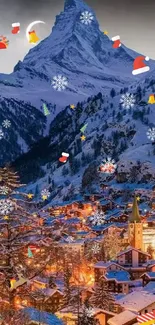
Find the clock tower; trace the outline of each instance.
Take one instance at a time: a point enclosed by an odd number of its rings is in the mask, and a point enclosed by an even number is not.
[[[137,249],[143,250],[143,225],[141,221],[141,219],[139,213],[139,209],[138,207],[136,195],[135,194],[132,208],[132,212],[129,218],[128,229],[128,238],[130,246],[131,246]]]

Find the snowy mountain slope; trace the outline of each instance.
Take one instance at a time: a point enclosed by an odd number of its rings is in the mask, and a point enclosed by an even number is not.
[[[111,96],[104,95],[100,93],[84,102],[78,104],[74,111],[68,107],[58,115],[51,124],[48,140],[43,144],[38,144],[39,151],[32,150],[28,157],[24,156],[15,162],[15,166],[24,177],[23,181],[29,184],[26,190],[34,192],[39,200],[41,190],[45,188],[49,188],[52,194],[50,200],[54,203],[69,199],[82,189],[91,188],[99,189],[98,185],[101,176],[106,182],[108,179],[96,171],[104,158],[109,157],[115,159],[117,166],[116,174],[109,178],[112,184],[127,182],[132,183],[137,181],[144,184],[144,188],[148,181],[151,187],[155,180],[155,144],[148,139],[146,133],[150,127],[155,126],[155,114],[154,105],[147,104],[150,93],[154,93],[155,81],[148,78],[141,87],[125,89]],[[136,101],[134,107],[130,109],[124,109],[120,103],[121,95],[127,91],[134,94]],[[38,173],[42,172],[42,177],[36,175],[35,180],[32,174],[31,162],[37,164],[37,161],[40,166]],[[65,164],[60,163],[58,160],[63,151],[68,152],[70,156]],[[85,132],[86,140],[82,143],[80,128],[88,122],[88,125]],[[26,159],[28,163],[25,163]]]
[[[132,70],[133,60],[138,54],[122,45],[119,49],[112,49],[112,41],[100,31],[98,22],[96,18],[95,14],[89,6],[81,0],[66,0],[64,10],[56,17],[56,21],[51,34],[47,38],[31,49],[22,62],[18,62],[14,69],[13,73],[9,75],[0,74],[1,102],[0,119],[1,123],[4,118],[10,120],[12,126],[7,132],[1,143],[3,144],[0,159],[0,165],[13,160],[24,152],[28,151],[34,143],[44,136],[48,136],[50,123],[65,106],[86,100],[100,91],[105,94],[109,94],[110,89],[114,87],[118,93],[122,87],[132,84],[134,89],[137,82],[144,79],[141,75],[136,77],[132,75]],[[65,90],[59,92],[52,87],[51,80],[57,75],[61,75],[67,78],[68,84]],[[86,11],[90,12],[93,16],[92,23],[87,25],[83,24],[80,19],[81,14]],[[46,119],[43,113],[42,105],[45,101],[51,113]],[[155,62],[150,59],[149,64],[152,72],[155,68]],[[144,75],[150,76],[150,72]],[[78,120],[76,122],[78,126]]]

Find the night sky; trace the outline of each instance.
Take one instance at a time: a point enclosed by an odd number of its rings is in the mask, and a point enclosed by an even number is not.
[[[36,34],[42,39],[48,36],[50,33],[55,20],[55,16],[63,10],[64,4],[64,0],[0,0],[0,35],[7,36],[10,42],[7,50],[0,50],[0,73],[8,73],[12,72],[13,68],[18,61],[23,59],[26,54],[33,46],[28,43],[25,34],[26,27],[34,20],[42,20],[46,22],[46,25],[41,24],[35,26]],[[85,0],[95,11],[99,22],[101,31],[107,30],[110,38],[118,34],[120,35],[122,43],[138,52],[148,56],[153,59],[155,59],[155,0],[139,1],[141,0]],[[11,34],[11,25],[15,22],[20,22],[21,26],[21,32],[16,35]]]

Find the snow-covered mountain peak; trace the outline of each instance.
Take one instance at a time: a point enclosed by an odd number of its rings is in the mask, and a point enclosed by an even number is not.
[[[64,6],[64,10],[68,10],[67,9],[72,7],[81,8],[86,8],[86,6],[88,10],[89,7],[82,1],[84,0],[65,0]]]
[[[34,142],[38,141],[43,136],[48,135],[50,124],[60,111],[66,106],[87,100],[91,96],[95,95],[100,92],[105,95],[105,102],[111,90],[115,89],[115,93],[119,94],[122,88],[132,86],[132,92],[135,88],[137,83],[142,76],[132,76],[134,58],[139,54],[123,46],[115,49],[111,40],[100,30],[99,25],[94,12],[88,5],[81,0],[66,0],[64,10],[56,18],[51,34],[37,45],[33,46],[22,62],[20,60],[16,65],[12,74],[8,75],[0,74],[1,96],[1,100],[0,121],[3,121],[4,117],[10,120],[18,132],[14,140],[11,138],[8,145],[8,138],[4,139],[3,151],[1,155],[1,161],[4,162],[12,160],[23,152],[28,151]],[[22,120],[22,125],[16,125],[18,121],[16,117],[20,107],[24,107],[20,112]],[[155,62],[150,60],[148,64],[150,67],[150,75],[155,67]],[[50,114],[46,117],[44,115],[43,104],[47,105]],[[37,128],[35,129],[33,124],[37,117]],[[144,78],[149,77],[149,73],[146,73]],[[17,140],[19,144],[18,151],[16,144]],[[30,119],[30,114],[31,112],[32,118]]]

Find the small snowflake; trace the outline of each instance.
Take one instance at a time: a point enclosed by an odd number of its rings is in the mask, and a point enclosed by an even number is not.
[[[12,125],[11,124],[10,120],[7,119],[3,121],[2,124],[4,128],[8,128]]]
[[[136,101],[134,95],[129,93],[125,93],[127,94],[123,94],[121,97],[120,102],[121,103],[123,108],[129,109],[134,107]]]
[[[113,174],[115,172],[117,165],[116,165],[114,160],[109,157],[105,158],[107,159],[104,159],[102,164],[100,165],[99,170],[101,172],[109,174]]]
[[[97,213],[99,212],[95,213],[91,218],[90,216],[90,219],[93,225],[100,225],[104,224],[105,220],[105,216],[104,213]]]
[[[92,252],[95,254],[98,254],[100,251],[100,245],[96,243],[95,243],[92,248]]]
[[[0,130],[0,141],[4,136],[4,134],[1,128]]]
[[[0,215],[8,215],[14,210],[14,206],[11,200],[7,199],[4,199],[0,200]]]
[[[58,91],[60,91],[65,90],[68,85],[68,82],[66,77],[61,75],[57,75],[59,76],[54,76],[52,82],[53,88]]]
[[[80,18],[81,22],[86,25],[87,25],[91,24],[94,18],[91,12],[85,11],[86,12],[82,12]]]
[[[150,128],[147,133],[148,140],[149,138],[151,141],[155,141],[155,127],[151,128]]]
[[[94,308],[88,307],[90,308],[86,308],[85,311],[86,314],[88,318],[94,317],[93,316],[95,312]]]
[[[50,194],[49,190],[45,189],[41,191],[41,194],[42,198],[46,200],[49,196],[50,198],[51,192]]]
[[[7,195],[9,191],[9,188],[6,186],[0,186],[0,194],[5,195]]]

